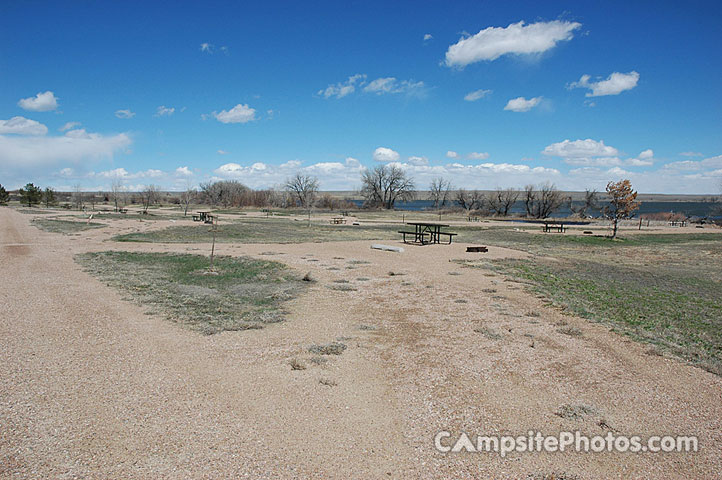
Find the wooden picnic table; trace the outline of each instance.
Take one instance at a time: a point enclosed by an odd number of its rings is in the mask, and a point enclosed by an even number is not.
[[[334,217],[331,219],[331,223],[334,224],[344,224],[346,223],[346,219],[343,217]]]
[[[202,221],[203,223],[212,224],[215,217],[215,216],[210,213],[210,211],[201,211],[196,214],[192,214],[193,221]]]
[[[563,234],[566,229],[563,222],[545,221],[542,228],[545,233],[556,231]]]
[[[441,235],[446,235],[450,238],[448,244],[452,244],[452,238],[457,233],[447,232],[442,232],[441,229],[449,227],[449,225],[437,223],[419,222],[407,222],[407,225],[414,225],[414,231],[399,231],[403,236],[404,243],[406,243],[406,235],[414,235],[414,243],[418,243],[424,245],[429,243],[434,244],[441,244],[440,239]],[[427,235],[429,238],[428,242],[426,239]]]

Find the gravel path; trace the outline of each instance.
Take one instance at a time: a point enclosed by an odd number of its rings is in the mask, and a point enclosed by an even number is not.
[[[302,272],[309,271],[319,280],[306,295],[291,302],[288,321],[259,331],[231,332],[205,337],[149,315],[82,271],[72,260],[73,253],[111,248],[144,251],[203,251],[204,245],[113,244],[105,239],[138,226],[130,220],[111,221],[109,227],[72,236],[42,233],[27,223],[31,217],[0,207],[0,267],[4,275],[1,295],[0,342],[0,478],[517,478],[561,472],[582,478],[719,478],[722,467],[722,384],[720,378],[672,359],[645,354],[646,348],[609,332],[606,328],[550,310],[515,284],[480,269],[463,268],[449,260],[466,257],[462,245],[409,247],[403,255],[369,250],[369,242],[286,245],[220,245],[219,255],[252,255],[285,262]],[[551,433],[575,429],[587,434],[698,434],[702,451],[695,454],[582,454],[578,453],[514,454],[503,459],[493,454],[442,454],[433,449],[433,437],[437,431],[523,435],[530,429]],[[341,355],[315,366],[306,347],[340,339],[350,347]],[[595,412],[577,420],[554,415],[564,403],[589,405]],[[581,338],[558,333],[559,322],[582,329]],[[523,255],[510,250],[492,249],[486,258]],[[335,280],[347,280],[353,291],[331,290]],[[290,359],[299,359],[307,369],[291,370]]]

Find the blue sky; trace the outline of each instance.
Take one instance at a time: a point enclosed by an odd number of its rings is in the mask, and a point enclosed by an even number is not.
[[[630,178],[639,191],[651,193],[719,193],[722,172],[722,95],[717,85],[722,77],[722,6],[717,2],[372,2],[74,2],[27,2],[0,4],[0,184],[15,188],[30,181],[64,190],[79,184],[89,190],[105,189],[116,179],[130,189],[152,183],[171,190],[219,178],[237,179],[253,187],[273,187],[298,170],[319,176],[322,189],[354,189],[364,168],[395,162],[410,172],[421,189],[439,175],[464,188],[519,187],[548,180],[565,189],[603,188],[607,181]]]

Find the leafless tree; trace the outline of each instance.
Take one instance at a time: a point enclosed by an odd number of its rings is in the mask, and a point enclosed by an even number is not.
[[[570,211],[581,218],[587,218],[590,212],[599,208],[598,192],[595,190],[590,190],[586,189],[585,192],[585,197],[580,206],[574,206],[570,196],[569,205]]]
[[[180,198],[181,204],[184,210],[184,216],[186,216],[189,208],[190,203],[196,198],[197,192],[189,180],[186,185],[186,189],[180,194]]]
[[[564,204],[564,195],[558,190],[554,184],[547,182],[537,187],[533,185],[527,185],[524,189],[524,202],[527,216],[538,218],[547,218]]]
[[[299,173],[290,178],[285,183],[285,188],[290,194],[297,205],[303,208],[311,208],[316,200],[319,188],[319,182],[317,178],[312,176]]]
[[[125,205],[126,201],[126,193],[122,182],[120,179],[116,179],[111,182],[110,200],[113,202],[116,213]]]
[[[481,210],[484,204],[484,195],[477,190],[468,191],[464,189],[459,189],[455,195],[455,202],[462,208],[469,212],[479,210]]]
[[[446,206],[451,200],[451,182],[440,177],[433,180],[432,181],[429,188],[429,200],[433,201],[432,207],[435,209],[440,209]]]
[[[251,191],[250,188],[235,180],[228,180],[224,181],[210,182],[200,184],[200,190],[203,201],[211,205],[220,205],[226,208],[232,206],[242,206],[245,199]]]
[[[504,189],[498,188],[494,191],[489,193],[487,197],[487,203],[492,213],[498,216],[508,216],[511,208],[517,200],[521,192],[513,188]]]
[[[143,213],[147,214],[148,208],[158,202],[160,195],[159,196],[160,190],[158,186],[151,184],[143,188],[143,189],[140,193],[143,209]]]
[[[404,170],[397,166],[381,165],[369,170],[365,170],[362,174],[362,187],[360,193],[364,198],[366,207],[380,207],[392,210],[396,201],[411,201],[415,196],[413,179],[408,176]]]
[[[73,203],[79,211],[84,209],[85,195],[82,188],[81,184],[76,184],[73,188],[73,192],[72,197]]]

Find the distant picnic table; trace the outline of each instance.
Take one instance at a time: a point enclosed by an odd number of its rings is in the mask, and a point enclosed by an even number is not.
[[[452,243],[453,236],[457,235],[456,233],[448,232],[442,232],[441,229],[449,227],[449,225],[437,223],[417,222],[407,222],[407,225],[414,226],[414,231],[406,230],[399,231],[403,236],[403,242],[408,243],[405,236],[409,235],[414,237],[413,243],[417,243],[422,245],[431,244],[439,244],[441,243],[440,239],[442,235],[448,236],[448,244]]]
[[[559,233],[564,233],[566,229],[563,222],[545,221],[542,228],[543,232],[547,233],[555,231]]]
[[[193,221],[201,221],[207,224],[212,224],[215,217],[216,216],[212,215],[209,211],[202,211],[192,215]]]
[[[333,217],[330,222],[333,224],[344,224],[346,223],[346,219],[343,217]]]
[[[676,227],[685,227],[686,225],[686,221],[684,220],[672,220],[674,221],[669,221],[669,226]]]

